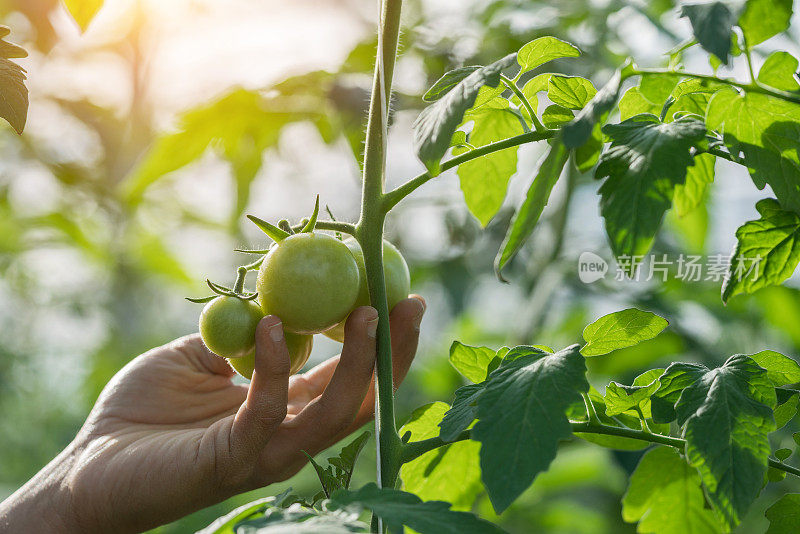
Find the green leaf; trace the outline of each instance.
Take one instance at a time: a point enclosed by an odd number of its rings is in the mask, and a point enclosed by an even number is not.
[[[712,511],[706,507],[700,478],[696,470],[689,466],[675,449],[668,447],[656,447],[647,452],[641,459],[630,478],[628,489],[622,500],[622,517],[627,522],[638,522],[637,532],[643,534],[716,534],[725,530]]]
[[[502,205],[506,195],[509,181],[517,168],[517,146],[489,154],[459,165],[457,172],[468,209],[485,227]],[[481,146],[516,135],[524,133],[519,117],[510,110],[508,101],[501,99],[497,102],[485,105],[478,110],[469,112],[468,119],[474,121],[473,129],[470,135],[470,142],[475,146]]]
[[[577,110],[581,109],[596,95],[597,91],[591,82],[587,79],[580,77],[574,76],[552,75],[549,79],[548,90],[548,98],[554,103],[568,109]]]
[[[86,30],[92,20],[104,4],[104,0],[63,0],[65,6],[69,13],[77,23],[82,31]]]
[[[744,10],[739,18],[738,24],[742,29],[748,47],[752,47],[788,29],[792,13],[792,0],[747,0]]]
[[[406,526],[421,534],[491,534],[504,532],[501,528],[477,517],[469,513],[450,510],[450,504],[442,501],[423,501],[415,495],[394,489],[378,488],[373,482],[358,490],[349,492],[341,491],[336,493],[328,505],[344,507],[346,509],[355,506],[372,512],[383,520],[390,530]]]
[[[653,102],[643,95],[639,87],[637,86],[628,89],[620,99],[618,106],[620,113],[620,119],[624,121],[634,116],[642,114],[650,114],[658,116],[663,108],[663,102]]]
[[[485,384],[471,384],[460,387],[455,391],[455,398],[451,407],[444,416],[439,424],[440,430],[440,437],[445,441],[453,441],[458,437],[460,433],[468,428],[476,418],[477,410],[477,400],[484,390]]]
[[[451,502],[454,510],[470,510],[477,496],[483,491],[479,463],[479,445],[476,441],[464,440],[430,451],[402,466],[400,476],[403,482],[403,489],[418,496],[423,500],[445,500]],[[445,403],[435,402],[415,410],[410,419],[400,430],[400,435],[405,436],[407,432],[411,433],[410,442],[418,441],[439,436],[439,427],[450,407]]]
[[[544,73],[536,76],[527,82],[522,88],[522,92],[535,111],[538,107],[538,93],[547,90],[551,73]],[[527,110],[516,95],[512,95],[511,102],[518,106],[526,119],[526,120],[530,120]]]
[[[663,370],[655,369],[647,372],[639,376],[631,386],[624,385],[612,382],[607,386],[604,397],[606,407],[605,414],[612,417],[642,406],[660,386],[658,378],[663,372]]]
[[[781,389],[775,390],[778,394],[778,401],[779,403],[774,410],[773,413],[776,425],[776,430],[783,427],[794,418],[797,413],[800,402],[800,394],[796,392],[792,393],[786,400],[781,401]]]
[[[749,356],[735,355],[728,359],[723,366],[709,371],[683,391],[676,405],[678,423],[685,426],[683,435],[686,440],[686,453],[689,463],[699,471],[710,500],[715,509],[731,528],[737,525],[759,493],[766,474],[770,449],[768,434],[776,428],[771,409],[777,404],[775,391],[764,370]]]
[[[525,199],[513,219],[504,241],[500,248],[500,253],[495,261],[495,271],[499,274],[502,269],[514,256],[533,232],[548,201],[553,188],[558,180],[568,159],[569,150],[557,139],[551,142],[547,153],[544,157],[535,177],[529,188]]]
[[[782,207],[800,213],[800,164],[796,141],[800,136],[800,106],[764,95],[748,92],[742,95],[729,88],[716,92],[708,104],[707,127],[723,132],[726,144],[733,154],[744,153],[744,161],[756,186],[762,188],[769,183]]]
[[[798,59],[787,52],[781,51],[775,51],[766,60],[759,71],[758,76],[758,81],[764,84],[786,91],[795,91],[800,90],[800,85],[795,77],[798,70]]]
[[[617,450],[641,450],[652,446],[650,442],[636,439],[610,435],[576,432],[575,436],[594,444],[604,447]],[[594,387],[590,387],[588,395],[594,406],[597,416],[602,424],[614,427],[623,427],[641,429],[641,424],[638,417],[633,417],[627,414],[621,414],[613,418],[606,415],[606,406],[603,397]],[[589,421],[584,402],[582,400],[572,404],[567,410],[567,414],[570,420],[583,421]]]
[[[699,364],[676,362],[668,367],[659,379],[660,384],[659,388],[651,397],[651,408],[653,419],[657,424],[669,423],[677,417],[674,407],[685,388],[699,380],[709,369],[703,365]]]
[[[605,219],[606,230],[614,253],[618,256],[638,256],[647,253],[661,224],[664,212],[671,206],[675,186],[685,182],[687,168],[694,163],[690,151],[692,146],[704,138],[706,130],[702,121],[690,116],[680,118],[671,123],[662,123],[654,115],[638,115],[616,125],[607,125],[602,130],[613,140],[610,148],[602,154],[596,173],[597,177],[608,177],[599,189],[601,197],[601,212]]]
[[[707,51],[715,55],[723,64],[727,65],[730,58],[733,16],[729,8],[722,2],[717,1],[711,3],[683,4],[680,17],[689,17],[695,39]]]
[[[10,60],[12,58],[22,58],[27,57],[27,52],[22,48],[3,39],[12,31],[6,26],[0,25],[0,117],[7,120],[17,133],[21,134],[25,127],[29,102],[28,91],[25,85],[26,75],[26,70]]]
[[[579,393],[588,391],[589,385],[585,378],[586,366],[576,344],[554,354],[547,354],[532,350],[511,360],[506,359],[501,367],[490,374],[484,393],[478,398],[478,421],[473,430],[473,439],[481,442],[480,462],[483,481],[495,511],[500,514],[528,487],[539,472],[546,470],[556,454],[559,442],[573,434],[565,411],[569,405],[580,399]]]
[[[211,104],[186,112],[180,119],[181,128],[176,132],[159,136],[133,172],[121,184],[126,197],[131,201],[138,201],[149,186],[165,175],[183,167],[196,160],[210,147],[214,147],[231,164],[239,191],[245,191],[260,168],[263,150],[276,145],[283,125],[300,117],[290,111],[268,111],[263,108],[263,102],[259,93],[236,89]],[[237,217],[245,207],[244,198],[238,198]]]
[[[583,337],[586,343],[580,352],[586,357],[603,355],[618,349],[631,346],[655,337],[670,324],[667,320],[653,313],[640,310],[634,308],[630,308],[603,316],[586,327],[583,332]]]
[[[793,359],[777,352],[769,350],[765,350],[748,356],[767,371],[767,377],[776,387],[800,382],[800,365]]]
[[[793,274],[800,260],[800,217],[796,213],[782,209],[779,203],[773,199],[762,199],[755,205],[761,216],[758,220],[747,222],[736,231],[737,245],[732,256],[722,288],[722,299],[725,303],[733,296],[743,293],[752,293],[766,286],[779,285]]]
[[[558,58],[577,57],[580,55],[580,50],[572,44],[553,37],[546,36],[531,41],[521,47],[517,54],[517,61],[521,68],[521,73],[529,71],[545,63]]]
[[[329,465],[325,469],[310,456],[306,455],[314,468],[322,485],[325,497],[330,497],[333,492],[339,489],[348,489],[357,458],[369,438],[370,433],[365,431],[348,444],[341,449],[338,456],[327,458]]]
[[[765,534],[794,534],[800,531],[800,494],[785,494],[775,503],[766,510],[765,515],[770,523],[768,530]]]
[[[590,139],[595,124],[601,120],[614,106],[618,98],[622,77],[622,72],[627,68],[627,64],[615,72],[611,78],[583,108],[573,121],[563,127],[562,132],[564,143],[568,148],[576,148],[581,146]]]
[[[441,98],[468,76],[482,67],[478,66],[466,66],[451,70],[446,73],[434,83],[422,97],[423,101],[428,102],[433,102]]]
[[[487,66],[481,67],[464,78],[453,87],[442,97],[424,109],[413,124],[415,150],[420,159],[434,176],[438,174],[440,161],[449,147],[450,139],[462,120],[466,111],[473,106],[481,88],[486,85],[496,88],[501,84],[501,72],[515,62],[516,54],[511,54]]]
[[[714,178],[716,157],[707,153],[702,153],[694,156],[694,165],[688,167],[686,176],[685,183],[675,185],[672,203],[677,217],[684,217],[693,211],[704,201],[705,195],[708,185],[712,183]]]
[[[541,119],[543,124],[548,128],[557,128],[573,120],[574,116],[573,112],[569,109],[559,105],[554,104],[547,107],[542,113]]]
[[[475,347],[463,344],[458,341],[454,341],[450,348],[450,361],[453,367],[469,380],[475,383],[483,382],[486,379],[490,372],[496,369],[502,359],[495,350],[485,347]]]

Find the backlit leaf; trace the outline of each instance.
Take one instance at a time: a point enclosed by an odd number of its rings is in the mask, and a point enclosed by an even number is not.
[[[603,316],[586,327],[583,332],[583,337],[586,343],[581,350],[582,354],[587,357],[603,355],[618,349],[631,346],[656,336],[669,325],[667,320],[651,312],[631,308]]]

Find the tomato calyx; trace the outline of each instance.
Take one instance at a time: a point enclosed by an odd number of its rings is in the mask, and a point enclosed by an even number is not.
[[[207,284],[214,294],[209,296],[197,298],[192,298],[186,297],[186,300],[196,303],[206,303],[220,296],[234,297],[243,300],[253,300],[257,298],[258,292],[244,292],[244,283],[247,271],[258,269],[262,260],[258,260],[252,264],[239,267],[237,271],[237,277],[233,288],[231,288],[214,283],[210,279],[206,279]]]

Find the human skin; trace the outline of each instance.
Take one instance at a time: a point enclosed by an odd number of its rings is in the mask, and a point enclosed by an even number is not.
[[[369,306],[354,310],[347,322],[342,355],[329,359],[304,374],[289,376],[289,360],[280,320],[275,316],[263,317],[256,330],[256,366],[250,385],[232,383],[234,372],[224,360],[209,352],[196,333],[154,349],[132,360],[108,383],[74,441],[32,479],[0,505],[0,532],[139,532],[164,524],[238,494],[290,478],[308,461],[302,451],[315,455],[359,428],[373,417],[376,311]],[[401,383],[414,357],[425,303],[416,295],[396,305],[390,316],[395,385]]]

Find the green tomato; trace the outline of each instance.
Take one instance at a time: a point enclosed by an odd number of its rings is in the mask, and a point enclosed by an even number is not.
[[[254,350],[256,325],[264,315],[260,307],[253,301],[230,296],[220,296],[206,304],[199,317],[199,329],[202,339],[209,350],[222,357],[231,358],[239,358],[245,356]]]
[[[390,310],[399,302],[408,297],[410,289],[410,275],[407,263],[402,255],[394,245],[384,240],[383,245],[383,263],[388,305]],[[364,257],[360,246],[356,239],[351,237],[343,241],[350,250],[357,262],[361,281],[358,296],[353,308],[370,304],[369,291],[368,291]],[[345,320],[324,333],[327,337],[343,343]]]
[[[258,298],[264,315],[278,315],[288,333],[311,334],[325,331],[343,320],[352,309],[359,290],[359,272],[357,263],[349,248],[331,235],[309,232],[289,236],[273,246],[265,257],[260,268],[257,283]]]
[[[308,335],[294,334],[284,331],[285,338],[290,360],[290,375],[298,372],[306,363],[310,355],[313,344],[313,335]],[[252,379],[254,368],[255,351],[244,357],[238,358],[229,358],[227,361],[238,374],[248,379]]]

